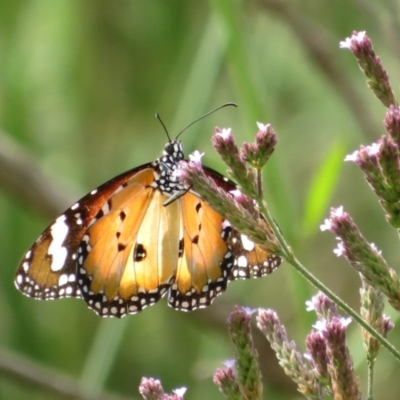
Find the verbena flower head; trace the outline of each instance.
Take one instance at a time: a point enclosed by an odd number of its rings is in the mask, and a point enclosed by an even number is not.
[[[358,165],[362,169],[365,174],[366,179],[372,189],[378,197],[381,205],[385,211],[388,222],[397,228],[400,228],[400,205],[398,200],[400,197],[400,160],[399,149],[392,137],[382,136],[380,140],[370,146],[361,146],[360,150],[356,151],[345,158],[345,161],[351,161]]]
[[[325,392],[335,398],[346,399],[359,399],[358,382],[353,371],[352,361],[345,342],[345,332],[352,319],[340,317],[336,305],[322,293],[319,293],[313,297],[311,301],[307,302],[308,310],[315,310],[317,315],[318,319],[313,325],[313,329],[306,338],[306,344],[308,351],[309,358],[315,367],[316,375],[317,379],[323,387]],[[347,397],[350,395],[355,397]]]
[[[307,311],[315,311],[319,319],[330,320],[334,316],[339,316],[337,305],[330,299],[325,295],[320,292],[314,296],[313,296],[311,300],[306,302],[307,307]]]
[[[268,161],[274,150],[277,143],[277,139],[276,134],[270,124],[265,125],[257,121],[258,130],[259,129],[256,135],[254,143],[249,143],[245,142],[242,146],[240,152],[241,157],[254,168],[259,169],[263,168]]]
[[[144,400],[183,400],[183,397],[187,389],[184,387],[173,390],[171,394],[165,394],[160,381],[157,379],[144,377],[141,381],[139,388],[139,392],[142,396]]]
[[[257,188],[256,175],[253,169],[248,167],[245,160],[242,158],[233,136],[231,128],[220,128],[216,127],[212,139],[212,144],[224,162],[228,167],[228,173],[236,183],[238,183],[240,190],[245,194],[253,198],[257,197]]]
[[[398,148],[400,148],[400,110],[399,106],[391,105],[390,105],[385,116],[384,121],[384,125],[386,129],[390,136],[397,145]]]
[[[361,394],[359,388],[359,381],[355,374],[354,369],[353,361],[346,343],[346,330],[351,320],[345,318],[333,317],[331,320],[326,322],[325,326],[320,331],[326,342],[326,356],[329,360],[327,366],[331,381],[331,385],[334,398],[347,399],[361,399]]]
[[[387,296],[390,303],[395,309],[400,310],[400,281],[398,275],[393,269],[389,268],[381,253],[374,244],[369,243],[362,234],[348,213],[344,212],[343,207],[331,208],[330,218],[325,220],[324,224],[320,226],[322,231],[328,230],[334,233],[339,243],[336,251],[337,255],[344,256],[349,262],[352,267],[360,273],[371,286],[378,287]]]
[[[299,392],[304,394],[307,398],[314,399],[320,399],[321,388],[319,384],[313,363],[308,360],[309,359],[298,351],[295,343],[289,340],[284,326],[280,323],[279,318],[275,311],[271,310],[264,310],[260,309],[257,318],[257,326],[265,335],[276,355],[280,364],[286,373],[297,385]]]
[[[359,31],[361,32],[354,31],[352,37],[349,38],[349,37],[345,39],[346,40],[340,42],[340,48],[346,48],[351,49],[352,44],[354,47],[354,43],[360,43],[364,40],[366,35],[366,31]]]
[[[383,314],[384,306],[384,298],[381,290],[368,284],[369,283],[362,277],[362,288],[360,289],[361,305],[361,315],[370,326],[371,326],[384,337],[386,337],[388,333],[393,327],[389,317],[388,317]],[[367,352],[367,358],[370,360],[374,360],[377,356],[380,349],[380,343],[366,330],[362,328],[362,333],[364,342],[364,346]]]
[[[389,74],[383,69],[380,58],[376,55],[373,49],[372,43],[365,31],[358,32],[354,31],[351,37],[346,39],[340,43],[340,47],[349,49],[355,56],[359,66],[363,72],[367,79],[367,85],[373,90],[375,94],[382,102],[387,107],[397,104],[396,98],[389,82]]]
[[[331,380],[328,371],[329,358],[327,357],[326,340],[319,330],[313,330],[306,336],[306,345],[308,352],[307,357],[314,366],[316,373],[316,377],[320,383],[330,395]]]
[[[236,306],[228,319],[228,326],[230,337],[235,349],[235,359],[236,379],[244,398],[252,398],[257,399],[262,397],[262,391],[261,374],[259,368],[257,359],[258,355],[254,347],[250,324],[252,315],[255,311],[249,308],[244,309]]]

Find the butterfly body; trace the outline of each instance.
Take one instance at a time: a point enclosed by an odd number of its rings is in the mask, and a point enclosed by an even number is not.
[[[194,192],[184,184],[174,172],[184,156],[180,141],[174,140],[167,143],[161,156],[155,161],[135,168],[112,179],[83,197],[50,225],[27,252],[18,269],[15,280],[16,287],[27,296],[46,300],[67,297],[82,298],[93,311],[102,316],[122,317],[127,314],[134,314],[155,303],[168,292],[168,304],[175,309],[188,311],[207,306],[226,289],[228,281],[263,276],[271,272],[279,266],[280,258],[266,252],[237,231]],[[204,167],[205,173],[227,192],[237,189],[234,183],[210,168]]]

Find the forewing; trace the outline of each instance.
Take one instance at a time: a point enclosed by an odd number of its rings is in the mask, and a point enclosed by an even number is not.
[[[122,317],[127,314],[134,314],[157,302],[168,289],[175,273],[179,250],[179,203],[175,201],[166,207],[162,206],[168,198],[162,192],[150,186],[154,177],[152,170],[144,170],[129,180],[123,190],[113,195],[107,202],[108,208],[97,218],[84,235],[78,258],[79,269],[78,278],[83,296],[89,307],[102,316]]]
[[[77,251],[80,243],[88,227],[111,195],[122,188],[124,184],[129,178],[151,165],[147,164],[126,172],[105,183],[85,196],[68,209],[50,225],[46,229],[26,253],[17,270],[15,280],[16,287],[24,294],[33,298],[46,300],[67,297],[82,297],[77,280]]]

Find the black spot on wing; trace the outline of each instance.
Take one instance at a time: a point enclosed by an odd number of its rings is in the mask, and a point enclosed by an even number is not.
[[[198,204],[197,202],[195,209],[198,214],[199,212],[202,207],[201,202],[199,202]]]
[[[179,248],[178,257],[182,257],[184,249],[184,239],[182,239],[184,238],[180,239],[179,244]]]
[[[146,258],[147,254],[147,252],[144,246],[140,243],[136,243],[133,257],[135,262],[141,261],[142,260]]]
[[[122,243],[118,243],[118,252],[123,251],[124,251],[126,247],[127,246]]]

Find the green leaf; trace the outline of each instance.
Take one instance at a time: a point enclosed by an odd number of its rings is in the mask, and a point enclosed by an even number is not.
[[[304,239],[317,230],[317,226],[321,223],[331,200],[343,163],[346,151],[344,141],[340,139],[330,147],[330,151],[327,156],[323,161],[320,167],[316,172],[311,182],[306,199],[304,214],[303,227]]]

